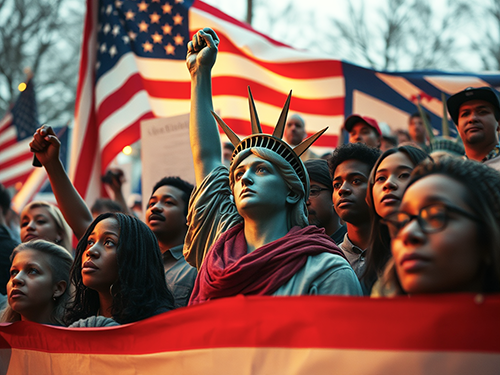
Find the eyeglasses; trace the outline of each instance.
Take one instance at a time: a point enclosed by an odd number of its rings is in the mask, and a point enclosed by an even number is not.
[[[422,208],[417,215],[411,215],[405,212],[395,212],[391,214],[386,218],[381,221],[388,226],[392,238],[396,237],[403,228],[409,224],[412,220],[416,219],[422,231],[427,234],[437,233],[445,229],[450,216],[450,212],[454,212],[477,222],[482,222],[479,218],[468,212],[458,207],[441,203],[436,203]]]
[[[325,188],[314,187],[310,189],[310,193],[309,196],[311,197],[315,197],[320,195],[321,191],[329,190],[331,189]]]

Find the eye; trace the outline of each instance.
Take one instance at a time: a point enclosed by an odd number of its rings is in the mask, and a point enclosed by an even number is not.
[[[12,277],[16,276],[19,272],[17,269],[11,269],[10,272],[10,276]]]
[[[88,239],[87,242],[87,249],[95,244],[95,241],[92,239]]]
[[[258,173],[262,173],[267,172],[267,168],[262,166],[260,166],[256,168],[256,172]]]
[[[105,246],[115,246],[115,242],[110,239],[107,239],[104,243]]]
[[[352,180],[352,184],[354,185],[358,185],[361,184],[362,181],[360,180],[362,179],[356,178]]]
[[[386,179],[386,177],[382,175],[380,175],[376,177],[375,182],[384,182]]]
[[[410,173],[408,172],[403,172],[405,173],[401,173],[399,176],[400,179],[406,179],[410,177]]]
[[[341,185],[341,183],[337,182],[333,184],[333,189],[336,190],[340,189]]]
[[[38,274],[40,273],[38,269],[33,267],[32,267],[28,269],[28,274]]]
[[[21,228],[26,227],[28,225],[29,221],[23,221],[21,224]]]
[[[154,206],[156,202],[155,201],[151,201],[149,202],[148,203],[148,208],[150,208]]]
[[[242,178],[243,174],[243,172],[239,171],[241,172],[236,172],[234,176],[235,180],[238,181]]]

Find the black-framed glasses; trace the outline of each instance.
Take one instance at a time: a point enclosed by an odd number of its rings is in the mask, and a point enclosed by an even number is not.
[[[427,234],[437,233],[445,229],[448,223],[451,211],[477,222],[482,222],[479,218],[459,207],[442,203],[435,203],[422,208],[417,215],[412,215],[401,211],[393,213],[381,221],[388,226],[390,231],[391,237],[396,237],[403,228],[409,224],[412,220],[416,219],[422,231]]]
[[[310,190],[309,196],[311,197],[315,197],[320,195],[319,194],[322,192],[320,191],[331,190],[327,188],[313,187],[311,187]]]

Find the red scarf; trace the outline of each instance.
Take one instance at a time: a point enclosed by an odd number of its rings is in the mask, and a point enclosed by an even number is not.
[[[234,296],[238,294],[251,295],[271,295],[294,276],[305,264],[308,257],[326,252],[345,257],[330,237],[326,235],[323,228],[320,229],[314,226],[308,226],[304,228],[294,227],[283,237],[259,248],[247,254],[247,247],[244,235],[243,224],[238,224],[221,235],[208,253],[198,274],[190,300],[189,305],[200,303],[212,299]]]

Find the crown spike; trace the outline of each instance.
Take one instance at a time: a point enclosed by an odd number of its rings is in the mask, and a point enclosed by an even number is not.
[[[298,157],[300,157],[312,144],[313,143],[329,128],[327,127],[322,130],[318,131],[317,133],[310,137],[305,140],[295,147],[293,150]]]
[[[238,136],[230,129],[228,125],[225,124],[225,123],[215,112],[211,111],[212,114],[215,119],[219,125],[223,130],[232,144],[236,147],[240,142],[240,140]]]
[[[248,86],[248,95],[250,112],[251,118],[252,134],[257,134],[262,133],[262,131],[258,117],[257,111],[255,105],[255,104],[251,91],[250,86]]]
[[[282,139],[289,109],[290,102],[292,93],[291,89],[290,92],[288,96],[285,104],[280,115],[278,122],[274,130],[272,135],[280,139]]]

